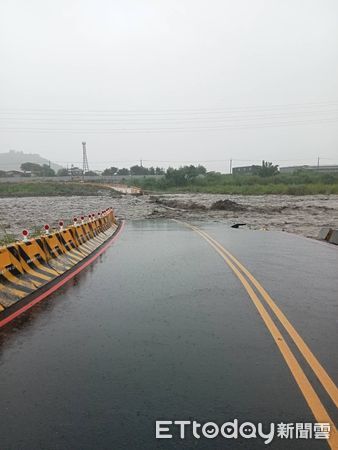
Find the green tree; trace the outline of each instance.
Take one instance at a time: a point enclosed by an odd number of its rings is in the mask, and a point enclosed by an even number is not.
[[[118,171],[119,169],[117,167],[113,167],[113,166],[109,168],[106,168],[102,173],[103,176],[110,176],[115,175]]]
[[[191,165],[189,166],[184,166],[176,169],[169,167],[166,173],[166,178],[170,183],[178,186],[183,186],[188,184],[194,181],[197,176],[206,174],[206,168],[200,165],[196,167],[196,166]]]
[[[258,167],[255,172],[256,172],[256,174],[262,177],[267,177],[277,175],[279,172],[278,165],[273,165],[272,162],[268,162],[263,160],[262,162],[262,166]]]
[[[55,176],[55,172],[49,165],[45,164],[43,164],[41,168],[41,176],[48,177],[50,177]]]
[[[34,175],[38,175],[41,176],[42,171],[42,167],[40,164],[28,162],[24,162],[26,163],[22,163],[20,167],[22,171],[26,172],[30,172],[34,174]]]
[[[123,169],[119,169],[117,173],[117,175],[128,175],[130,174],[129,169],[125,168],[121,168]]]
[[[38,176],[43,176],[47,177],[51,176],[55,176],[55,172],[49,165],[45,164],[41,165],[36,163],[26,162],[21,164],[20,168],[25,172],[31,172],[33,175]]]
[[[182,186],[186,184],[187,184],[187,180],[183,171],[182,168],[178,169],[175,169],[171,167],[169,167],[166,172],[165,177],[168,182],[176,186]]]
[[[149,173],[149,169],[142,166],[137,165],[133,165],[135,166],[130,167],[130,174],[133,175],[147,175]]]
[[[155,174],[158,175],[163,175],[165,174],[165,170],[163,168],[157,167],[155,169]]]
[[[68,176],[69,174],[68,170],[65,168],[61,168],[63,169],[59,169],[57,173],[57,176]]]

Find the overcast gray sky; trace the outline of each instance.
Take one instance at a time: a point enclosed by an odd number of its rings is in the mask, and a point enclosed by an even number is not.
[[[185,162],[202,162],[211,170],[228,171],[230,157],[234,159],[234,166],[265,159],[284,165],[305,163],[314,164],[320,155],[322,164],[338,163],[338,2],[334,0],[144,0],[1,0],[0,10],[0,153],[13,149],[39,153],[54,161],[64,164],[81,161],[81,140],[86,140],[90,168],[96,169],[112,165],[128,167],[142,158],[145,165],[176,166]]]

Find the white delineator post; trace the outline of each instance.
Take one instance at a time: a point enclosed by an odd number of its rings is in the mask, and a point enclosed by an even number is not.
[[[64,222],[63,221],[59,221],[59,230],[62,231],[64,226]]]
[[[44,226],[45,234],[48,235],[49,234],[49,230],[50,228],[49,224],[45,224]]]
[[[77,223],[78,220],[77,217],[74,217],[73,220],[73,225],[75,226],[79,225]]]

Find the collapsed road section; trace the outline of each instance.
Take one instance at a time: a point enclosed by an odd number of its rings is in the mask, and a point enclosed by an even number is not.
[[[50,233],[48,224],[45,228],[45,234],[39,237],[28,239],[28,231],[23,231],[24,240],[0,248],[0,327],[6,324],[25,311],[52,293],[90,264],[111,244],[124,224],[116,221],[112,208],[108,208],[97,215],[89,215],[87,221],[83,216],[80,223],[75,217],[73,225],[64,228],[61,221],[59,231]]]

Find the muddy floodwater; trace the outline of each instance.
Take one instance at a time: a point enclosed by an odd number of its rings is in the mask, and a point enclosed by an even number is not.
[[[47,222],[52,228],[57,227],[59,220],[64,220],[66,225],[71,223],[73,217],[95,213],[109,206],[114,208],[117,216],[129,220],[133,220],[165,218],[175,218],[183,220],[223,222],[227,227],[237,223],[243,223],[248,229],[256,229],[277,230],[295,233],[308,237],[316,238],[321,227],[326,225],[337,228],[338,224],[338,195],[294,196],[282,196],[278,195],[260,196],[217,195],[213,194],[156,194],[137,197],[126,195],[113,198],[109,195],[82,197],[58,197],[4,198],[0,199],[0,239],[20,239],[22,229],[27,228],[33,233],[37,233]]]

